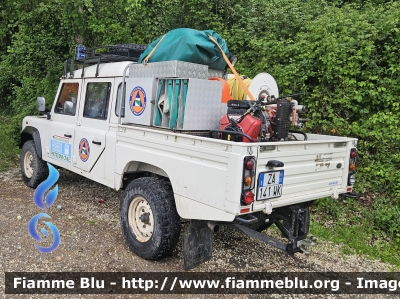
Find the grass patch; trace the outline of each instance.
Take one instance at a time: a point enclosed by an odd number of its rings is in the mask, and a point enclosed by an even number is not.
[[[20,151],[14,139],[11,137],[9,125],[10,123],[10,117],[0,115],[0,171],[5,171],[12,167],[15,167],[19,162],[19,157]]]
[[[330,198],[319,199],[313,206],[313,210],[310,231],[319,238],[343,245],[341,248],[344,254],[349,254],[362,255],[368,258],[380,260],[391,264],[400,268],[400,227],[397,222],[400,221],[400,215],[398,215],[398,206],[394,205],[392,201],[386,198],[376,198],[365,207],[362,203],[352,199],[340,200],[334,200]]]

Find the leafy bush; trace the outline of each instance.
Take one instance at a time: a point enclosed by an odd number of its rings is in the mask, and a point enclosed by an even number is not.
[[[235,35],[236,40],[245,39],[247,46],[244,55],[245,61],[238,66],[249,76],[266,70],[276,78],[281,94],[289,94],[301,91],[308,93],[302,100],[310,109],[308,116],[311,120],[307,125],[308,130],[319,133],[353,136],[359,138],[359,160],[358,175],[360,179],[357,189],[363,192],[370,191],[381,192],[398,196],[400,191],[399,151],[400,147],[400,84],[400,65],[398,61],[400,45],[400,20],[398,16],[400,5],[397,1],[378,5],[365,3],[362,7],[355,4],[346,4],[339,7],[330,6],[324,1],[280,1],[278,6],[274,3],[266,4],[264,15],[249,17],[248,21],[253,25],[246,36],[244,32]]]
[[[399,198],[395,199],[395,200],[387,198],[378,198],[373,205],[373,219],[374,227],[378,230],[384,231],[388,233],[400,243],[400,202]]]
[[[400,184],[400,31],[400,2],[378,0],[362,1],[276,0],[272,1],[252,0],[213,1],[199,0],[176,1],[115,0],[111,8],[108,0],[4,1],[0,4],[0,16],[3,21],[0,26],[0,109],[7,120],[2,123],[4,138],[10,146],[3,145],[2,153],[6,151],[11,152],[17,142],[22,118],[26,115],[34,113],[34,99],[41,94],[51,101],[54,97],[64,60],[73,56],[75,45],[84,44],[88,47],[116,43],[148,43],[169,30],[180,27],[190,27],[198,29],[214,29],[227,40],[230,50],[240,58],[236,68],[239,72],[251,77],[261,72],[267,72],[275,76],[282,95],[300,92],[307,92],[300,102],[309,106],[307,132],[359,137],[356,191],[379,194],[372,207],[363,209],[364,229],[369,227],[366,223],[373,223],[370,233],[374,234],[378,231],[388,233],[392,238],[398,237]],[[339,220],[343,215],[341,209],[352,212],[361,210],[347,205],[339,206],[328,200],[320,200],[316,207]],[[2,156],[12,160],[13,154]]]

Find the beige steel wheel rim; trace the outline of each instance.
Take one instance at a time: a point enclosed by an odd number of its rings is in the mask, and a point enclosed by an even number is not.
[[[29,178],[31,178],[33,174],[33,170],[32,166],[33,160],[33,154],[32,156],[31,152],[27,152],[24,157],[24,167],[25,175]]]
[[[148,241],[151,237],[153,233],[154,227],[154,219],[152,211],[150,205],[146,199],[141,196],[136,196],[131,202],[129,206],[128,213],[128,221],[130,226],[138,241],[143,243]]]

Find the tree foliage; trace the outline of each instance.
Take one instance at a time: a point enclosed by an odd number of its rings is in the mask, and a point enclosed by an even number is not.
[[[221,34],[227,41],[231,51],[239,56],[238,71],[251,77],[261,72],[271,73],[277,80],[281,95],[302,91],[308,93],[301,101],[310,108],[307,130],[319,133],[359,137],[359,165],[358,169],[359,191],[385,192],[395,201],[400,195],[400,96],[400,4],[396,1],[356,1],[278,0],[267,1],[255,0],[210,1],[202,0],[150,0],[51,0],[3,0],[0,7],[0,108],[2,112],[13,116],[13,122],[7,128],[12,136],[17,139],[22,117],[34,112],[34,99],[38,94],[53,99],[64,60],[72,56],[76,45],[94,46],[119,43],[148,43],[173,28],[189,27],[201,30],[212,29]]]

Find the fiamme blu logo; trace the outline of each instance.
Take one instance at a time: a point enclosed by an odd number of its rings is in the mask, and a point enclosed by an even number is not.
[[[34,202],[38,208],[44,210],[49,209],[51,205],[55,202],[58,194],[58,184],[52,190],[48,191],[57,181],[59,177],[58,171],[51,165],[47,163],[49,170],[49,175],[47,179],[39,185],[35,191],[34,196]],[[42,222],[47,226],[53,236],[53,244],[49,247],[43,247],[39,245],[35,244],[36,248],[43,253],[49,253],[55,250],[58,246],[60,242],[60,235],[58,230],[55,225],[48,221]],[[46,213],[39,213],[33,217],[29,222],[28,227],[28,231],[32,238],[40,242],[45,242],[40,236],[37,230],[37,225],[41,217],[42,218],[52,218]],[[49,231],[45,228],[41,228],[41,232],[45,237],[49,237]],[[43,198],[46,192],[45,201]]]

